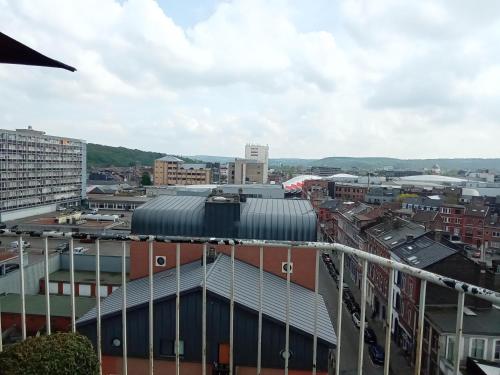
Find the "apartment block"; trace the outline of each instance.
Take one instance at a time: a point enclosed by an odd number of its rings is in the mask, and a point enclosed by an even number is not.
[[[154,185],[158,186],[165,185],[195,185],[208,184],[212,183],[212,168],[203,163],[186,163],[182,160],[176,157],[168,155],[159,159],[155,160],[154,167]]]
[[[229,183],[240,184],[250,184],[257,183],[262,184],[266,182],[265,171],[267,171],[264,163],[255,160],[247,159],[242,159],[236,158],[234,164],[234,168],[231,163],[229,170],[231,171],[231,175]]]
[[[245,147],[245,159],[252,160],[263,163],[262,183],[268,183],[269,154],[269,146],[267,145],[265,146],[261,145],[247,144]]]
[[[80,205],[81,200],[85,198],[86,184],[86,142],[81,140],[48,135],[41,131],[37,131],[29,127],[25,129],[9,130],[0,129],[0,220],[5,221],[55,211],[58,206],[71,206]]]

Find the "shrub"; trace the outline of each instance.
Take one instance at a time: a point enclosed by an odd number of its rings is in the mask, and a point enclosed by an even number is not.
[[[67,374],[78,375],[92,375],[99,374],[98,358],[89,339],[84,336],[77,333],[56,333],[48,336],[30,337],[25,341],[8,346],[3,353],[0,353],[0,375],[63,375]]]

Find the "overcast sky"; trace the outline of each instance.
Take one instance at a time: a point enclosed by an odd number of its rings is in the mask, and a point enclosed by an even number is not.
[[[51,134],[80,138],[90,142],[184,155],[206,154],[242,156],[246,142],[269,144],[271,157],[386,156],[406,158],[453,157],[500,157],[500,1],[447,0],[443,1],[359,0],[245,0],[227,1],[205,0],[136,0],[124,1],[102,0],[0,0],[0,30],[43,53],[77,68],[75,73],[57,69],[4,65],[0,66],[0,128],[13,129],[30,125]]]

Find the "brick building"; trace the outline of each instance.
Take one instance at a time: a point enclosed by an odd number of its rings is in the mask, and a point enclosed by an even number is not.
[[[368,189],[367,186],[358,184],[349,184],[335,183],[335,198],[345,201],[363,202]]]

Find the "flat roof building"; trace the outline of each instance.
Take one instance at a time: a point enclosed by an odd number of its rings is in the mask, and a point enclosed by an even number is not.
[[[167,155],[154,161],[154,185],[186,185],[209,184],[212,182],[212,168],[203,163],[186,163],[182,160],[173,156]]]

